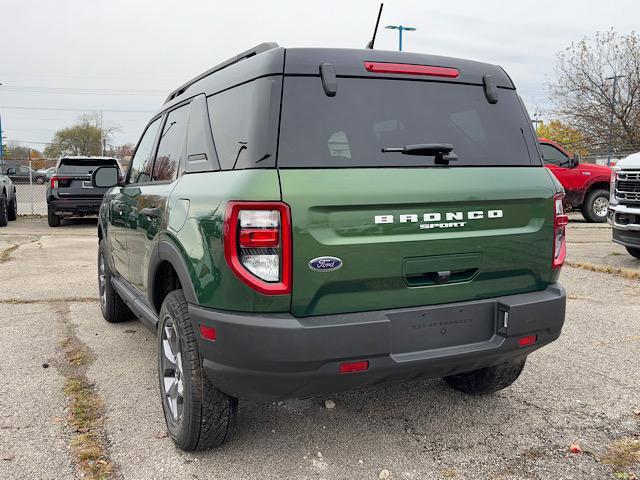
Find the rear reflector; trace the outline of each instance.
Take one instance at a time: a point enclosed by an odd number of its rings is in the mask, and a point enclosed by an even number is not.
[[[537,335],[531,335],[523,337],[522,337],[518,339],[518,343],[520,347],[523,347],[532,345],[536,343],[537,339]]]
[[[200,325],[200,329],[201,337],[204,339],[212,341],[216,341],[217,339],[217,333],[215,328],[206,326],[204,325]]]
[[[339,364],[339,373],[342,374],[365,371],[368,370],[369,365],[369,361],[358,361],[356,362],[347,362]]]
[[[423,65],[402,64],[394,63],[372,62],[364,62],[365,69],[370,72],[380,73],[403,74],[441,77],[448,78],[457,78],[459,75],[459,71],[453,68]]]
[[[251,229],[247,228],[245,229],[241,229],[239,233],[239,242],[241,247],[246,248],[260,248],[271,247],[275,248],[279,246],[279,233],[278,229]]]

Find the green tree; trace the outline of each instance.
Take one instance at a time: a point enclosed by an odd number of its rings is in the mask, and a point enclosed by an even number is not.
[[[583,133],[576,129],[567,125],[556,119],[552,120],[548,123],[542,123],[537,129],[537,136],[555,141],[573,154],[587,155],[589,152],[588,143]]]
[[[51,142],[46,148],[44,152],[45,156],[49,158],[55,158],[64,155],[101,155],[103,146],[102,141],[108,142],[110,137],[117,129],[117,127],[103,127],[101,117],[95,114],[85,114],[80,117],[74,125],[56,131]]]

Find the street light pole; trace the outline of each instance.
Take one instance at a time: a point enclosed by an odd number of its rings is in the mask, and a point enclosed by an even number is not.
[[[616,98],[617,85],[618,79],[624,77],[624,75],[614,75],[605,79],[606,80],[613,80],[613,88],[612,95],[611,108],[609,122],[609,139],[608,154],[607,165],[610,166],[613,152],[613,128],[615,108]]]
[[[414,31],[417,29],[413,27],[406,27],[402,25],[389,25],[384,28],[389,29],[393,29],[398,30],[399,34],[399,51],[402,51],[403,41],[403,31]]]

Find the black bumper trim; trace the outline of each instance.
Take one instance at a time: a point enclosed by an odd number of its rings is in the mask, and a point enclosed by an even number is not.
[[[374,385],[406,381],[421,377],[441,377],[506,362],[528,354],[558,338],[565,320],[566,292],[558,283],[541,291],[452,304],[299,318],[286,313],[276,314],[246,314],[221,311],[190,305],[189,311],[196,333],[203,324],[217,329],[217,340],[213,342],[198,338],[204,369],[219,389],[235,397],[262,400],[271,400],[324,394]],[[439,347],[437,338],[450,338],[442,334],[440,318],[459,333],[471,327],[471,335],[463,333],[465,341],[458,344],[446,343]],[[341,375],[337,372],[339,363],[352,360],[369,360],[368,371]],[[474,320],[456,321],[458,312],[488,312],[489,320],[476,322],[485,327],[472,325]],[[518,338],[530,334],[537,334],[537,343],[527,347],[519,347]],[[423,331],[420,322],[426,317],[437,322],[437,329]],[[504,313],[508,311],[508,327],[504,327]],[[418,348],[422,334],[426,348]],[[486,335],[487,321],[493,330]]]
[[[612,229],[613,233],[613,241],[626,247],[640,248],[640,231],[624,230],[613,227]]]
[[[103,200],[101,196],[100,198],[82,199],[78,198],[60,199],[48,199],[48,207],[55,213],[61,212],[76,213],[98,213]]]

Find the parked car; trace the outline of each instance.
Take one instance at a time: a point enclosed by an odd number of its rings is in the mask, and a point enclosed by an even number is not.
[[[38,172],[24,165],[2,164],[0,167],[1,173],[7,174],[12,179],[14,183],[28,183],[32,182],[41,185],[46,183],[47,179],[46,175]],[[11,169],[12,173],[8,174],[8,169]]]
[[[635,153],[619,161],[612,171],[611,180],[610,210],[608,220],[612,227],[613,235],[613,241],[624,246],[630,255],[640,259],[640,153]]]
[[[609,203],[609,186],[611,171],[609,167],[585,163],[580,163],[577,157],[571,157],[563,147],[554,141],[539,137],[540,148],[545,165],[561,183],[566,191],[565,204],[567,208],[579,209],[587,222],[600,223],[606,222]]]
[[[8,225],[8,221],[12,221],[17,219],[17,201],[16,188],[11,179],[6,173],[0,173],[0,227]],[[9,168],[5,170],[9,174],[13,173],[13,168]]]
[[[265,43],[213,68],[175,90],[146,127],[134,153],[126,180],[120,182],[117,167],[96,168],[91,179],[96,188],[116,187],[106,192],[99,214],[98,282],[102,314],[108,322],[125,321],[134,314],[157,335],[159,386],[168,431],[177,446],[188,451],[221,445],[230,434],[239,399],[273,400],[317,395],[425,377],[443,377],[452,387],[470,394],[487,394],[507,387],[519,377],[528,355],[559,337],[565,316],[565,292],[557,282],[566,251],[562,185],[543,168],[530,120],[509,77],[500,67],[472,61],[402,52],[336,49],[287,49]]]
[[[60,226],[62,218],[74,216],[97,215],[106,189],[93,187],[91,181],[91,175],[95,169],[101,166],[112,166],[118,170],[120,176],[122,171],[118,160],[112,157],[82,156],[69,156],[60,158],[55,168],[56,173],[51,177],[46,192],[48,216],[48,223],[50,227]]]

